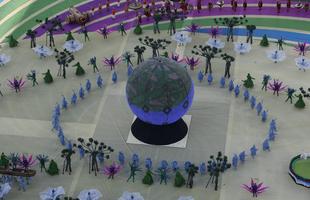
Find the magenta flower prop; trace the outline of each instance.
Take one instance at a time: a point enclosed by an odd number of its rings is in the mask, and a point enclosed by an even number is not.
[[[186,64],[190,67],[191,70],[194,70],[196,66],[200,63],[199,60],[199,58],[195,59],[194,57],[190,57],[190,58],[186,56],[185,60]]]
[[[15,77],[11,80],[8,80],[8,85],[13,91],[14,89],[16,93],[20,92],[23,87],[24,89],[25,83],[25,82],[22,77],[19,80],[17,76]]]
[[[295,50],[299,53],[299,55],[305,56],[306,51],[309,51],[310,50],[310,46],[308,45],[304,42],[305,43],[299,43],[295,46]]]
[[[260,194],[262,193],[265,192],[268,187],[264,186],[263,185],[262,181],[261,183],[257,183],[252,179],[251,178],[251,183],[249,185],[245,184],[242,185],[242,188],[253,194],[253,197],[257,197],[259,193]]]
[[[24,169],[24,171],[27,171],[28,169],[36,164],[36,159],[32,157],[34,156],[32,155],[27,156],[27,155],[24,154],[20,156],[18,165]]]
[[[109,58],[104,58],[103,62],[105,66],[110,67],[111,71],[115,69],[115,66],[119,64],[121,61],[121,57],[116,57],[112,56]]]
[[[115,163],[113,163],[113,164],[109,166],[105,166],[103,169],[103,174],[104,174],[108,176],[108,179],[114,179],[114,175],[115,175],[120,172],[121,168],[121,165],[119,165]]]
[[[171,55],[171,59],[179,63],[183,62],[183,59],[180,59],[180,56],[177,54],[172,53]]]
[[[191,34],[195,35],[195,33],[199,30],[200,26],[194,23],[192,23],[192,24],[186,27],[186,31],[190,32]]]
[[[273,95],[277,94],[278,97],[279,95],[279,93],[285,90],[287,86],[283,86],[282,84],[284,83],[282,81],[276,80],[274,78],[273,82],[269,82],[268,89],[272,91],[273,91]]]
[[[219,34],[219,30],[218,26],[216,27],[211,26],[210,33],[211,37],[216,39],[217,35]]]

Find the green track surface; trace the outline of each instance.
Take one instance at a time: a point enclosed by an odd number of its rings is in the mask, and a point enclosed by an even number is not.
[[[23,36],[27,30],[32,28],[38,24],[34,21],[37,19],[43,19],[55,15],[64,11],[70,7],[70,6],[85,2],[85,0],[38,0],[33,3],[20,11],[3,23],[0,27],[0,35],[4,35],[10,30],[17,24],[32,14],[38,11],[55,2],[59,2],[58,3],[43,13],[41,13],[26,21],[13,32],[14,38],[19,38]],[[248,16],[249,24],[254,24],[257,26],[261,26],[273,28],[282,28],[295,30],[306,31],[310,31],[310,21],[297,20],[293,19],[277,18],[257,18]],[[186,26],[193,22],[197,23],[202,26],[209,26],[214,25],[213,18],[191,19],[176,23],[177,28],[185,27]],[[26,2],[28,0],[13,0],[2,7],[0,7],[0,18],[6,15],[19,6]],[[168,22],[165,22],[159,25],[161,29],[168,29]],[[151,31],[152,25],[148,25],[144,28]]]
[[[276,28],[281,28],[297,30],[304,31],[310,31],[310,21],[296,20],[292,19],[278,18],[256,18],[248,16],[247,18],[249,22],[247,23],[250,24],[255,24],[256,26],[260,26]],[[183,22],[177,22],[176,25],[177,28],[181,28],[185,26],[190,25],[193,21],[201,26],[209,26],[214,25],[214,23],[213,18],[208,18],[206,19],[194,19],[186,20]],[[170,23],[166,22],[162,24],[160,24],[160,28],[163,29],[168,29],[169,24]],[[143,28],[147,30],[151,30],[153,29],[152,25],[147,25],[149,26],[147,26]]]
[[[24,35],[27,30],[33,27],[38,24],[34,21],[37,19],[43,19],[61,12],[67,9],[72,5],[74,5],[82,2],[86,0],[74,0],[66,1],[68,0],[64,1],[58,1],[60,2],[47,10],[43,13],[41,13],[26,21],[19,27],[13,32],[14,37],[19,38],[23,35]],[[23,19],[45,7],[52,3],[57,2],[54,0],[40,0],[35,2],[26,8],[23,9],[11,18],[1,25],[0,30],[0,35],[4,35],[7,32],[14,26],[20,22],[24,20]]]
[[[12,0],[8,2],[7,3],[0,7],[0,20],[1,20],[6,16],[11,13],[11,12],[19,7],[23,4],[27,2],[28,1],[30,0]]]
[[[293,163],[293,167],[292,167],[294,172],[299,176],[306,179],[310,179],[310,159],[305,159],[307,160],[302,159],[298,159]]]

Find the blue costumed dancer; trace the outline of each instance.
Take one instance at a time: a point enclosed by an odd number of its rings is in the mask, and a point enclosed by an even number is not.
[[[233,80],[230,80],[228,87],[228,88],[230,92],[234,89],[234,85]]]
[[[62,95],[62,104],[61,102],[62,106],[62,110],[63,109],[67,110],[68,106],[68,103],[64,95]]]
[[[257,154],[258,149],[257,149],[255,145],[253,145],[250,149],[251,157],[254,159]]]
[[[270,149],[269,140],[267,139],[265,139],[262,145],[263,147],[263,151],[270,151]]]
[[[262,115],[262,122],[266,122],[268,114],[266,110],[263,110]]]
[[[243,94],[244,100],[245,102],[249,100],[250,96],[249,90],[247,89],[246,88]]]
[[[102,78],[101,75],[98,75],[97,80],[96,82],[98,87],[101,88],[103,87],[104,83]]]
[[[201,72],[203,71],[199,71],[197,77],[199,81],[199,82],[203,82],[202,81],[204,77],[203,73]]]
[[[76,105],[77,101],[77,95],[73,89],[73,93],[71,99],[71,104]]]
[[[225,77],[221,77],[220,82],[220,88],[225,88],[225,86],[226,82]]]
[[[85,87],[88,94],[89,92],[90,94],[91,88],[91,83],[89,79],[88,80],[87,78]]]
[[[238,165],[238,159],[239,159],[237,155],[235,153],[232,159],[232,165],[234,169],[237,169]]]
[[[113,70],[112,79],[113,83],[115,84],[117,81],[118,77],[116,72],[114,71]]]
[[[256,106],[257,115],[259,116],[263,108],[262,104],[260,101]]]
[[[251,96],[250,101],[250,105],[253,110],[256,104],[256,98],[253,96]]]
[[[240,90],[239,85],[236,85],[234,89],[235,97],[238,97],[240,93]]]
[[[245,151],[242,151],[239,155],[239,159],[241,162],[242,163],[246,162],[245,161],[246,155]]]

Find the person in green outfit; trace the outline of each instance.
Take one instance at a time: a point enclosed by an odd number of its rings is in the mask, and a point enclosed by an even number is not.
[[[124,22],[121,22],[119,25],[119,33],[120,31],[122,36],[127,35],[125,28],[125,26]]]
[[[38,83],[36,77],[36,71],[35,70],[31,70],[31,73],[28,73],[27,76],[28,80],[31,80],[32,82],[32,86],[35,87],[33,86],[38,85]]]
[[[264,75],[263,78],[261,91],[262,90],[268,91],[267,90],[268,83],[271,78],[271,76],[269,75]]]
[[[283,47],[284,41],[282,37],[280,39],[279,38],[277,42],[278,50],[283,50]]]
[[[87,40],[90,41],[88,34],[88,31],[86,27],[84,26],[83,26],[80,32],[81,33],[85,34],[84,35],[84,39],[86,43]]]
[[[153,16],[154,21],[153,26],[153,30],[154,34],[159,33],[160,35],[159,23],[161,19],[161,15],[158,10],[156,10]]]
[[[88,65],[92,65],[94,73],[97,71],[98,72],[99,72],[96,62],[96,57],[95,56],[91,58],[90,59],[88,63]]]

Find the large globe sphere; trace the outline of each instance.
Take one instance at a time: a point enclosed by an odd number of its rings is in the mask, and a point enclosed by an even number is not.
[[[165,125],[173,123],[180,119],[188,110],[191,106],[194,94],[194,86],[192,81],[184,66],[170,59],[163,57],[154,57],[156,58],[151,58],[139,65],[134,71],[127,81],[126,89],[127,101],[133,113],[142,121],[155,125]]]

